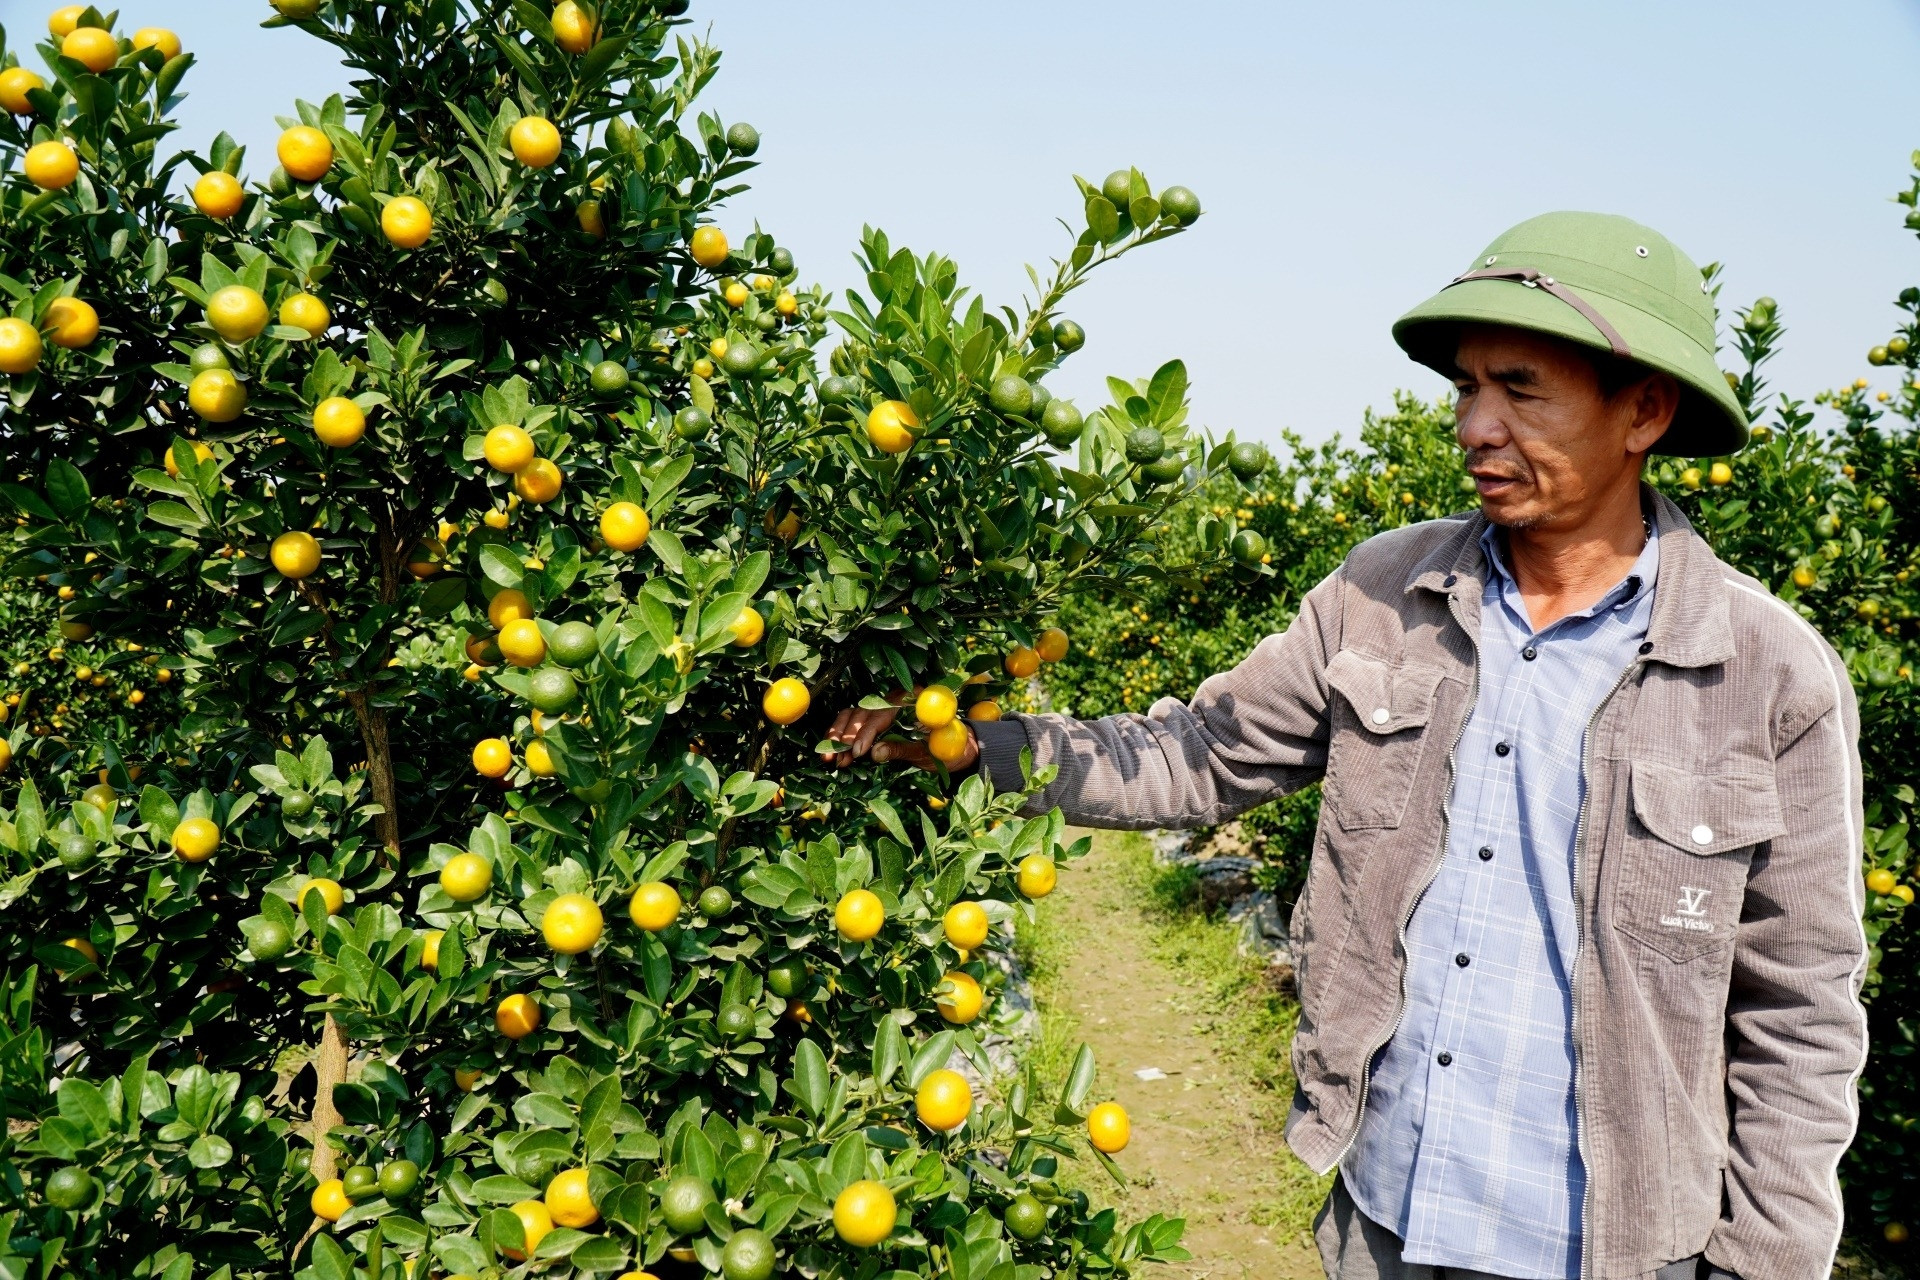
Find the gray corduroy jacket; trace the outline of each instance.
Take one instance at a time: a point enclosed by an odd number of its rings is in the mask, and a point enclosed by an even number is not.
[[[1757,582],[1723,565],[1670,501],[1648,493],[1658,507],[1661,570],[1647,644],[1591,720],[1585,751],[1586,798],[1575,846],[1574,889],[1583,926],[1573,983],[1578,1145],[1588,1173],[1582,1274],[1604,1280],[1635,1278],[1696,1253],[1748,1280],[1808,1280],[1828,1276],[1843,1222],[1836,1167],[1854,1132],[1867,1029],[1858,996],[1866,962],[1860,865],[1862,811],[1855,698],[1843,663],[1811,626]],[[1164,698],[1148,713],[1088,721],[1030,715],[974,725],[995,784],[1018,786],[1020,749],[1060,771],[1032,808],[1062,807],[1072,822],[1113,829],[1211,825],[1324,777],[1324,801],[1308,879],[1291,922],[1302,1009],[1291,1057],[1299,1082],[1286,1139],[1302,1160],[1323,1173],[1340,1161],[1364,1119],[1368,1062],[1393,1033],[1403,1006],[1404,926],[1442,856],[1452,752],[1476,698],[1484,518],[1477,514],[1411,526],[1369,539],[1305,598],[1295,622],[1184,703]]]

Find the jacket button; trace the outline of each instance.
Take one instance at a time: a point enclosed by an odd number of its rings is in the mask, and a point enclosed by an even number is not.
[[[1386,707],[1376,707],[1371,714],[1371,721],[1376,725],[1385,725],[1391,718],[1391,712]]]
[[[1440,1066],[1445,1067],[1450,1066],[1453,1060],[1451,1052],[1443,1051],[1437,1055],[1437,1061]]]
[[[1641,643],[1638,649],[1639,654],[1644,655],[1651,653],[1654,647],[1651,641]]]
[[[1702,824],[1694,827],[1690,834],[1693,843],[1704,846],[1712,842],[1714,838],[1714,832],[1709,826]]]
[[[1504,757],[1510,754],[1512,749],[1511,744],[1504,742],[1497,743],[1494,749],[1497,756]]]
[[[1444,580],[1442,584],[1444,588],[1450,588],[1454,586],[1458,580],[1457,575],[1449,574]]]

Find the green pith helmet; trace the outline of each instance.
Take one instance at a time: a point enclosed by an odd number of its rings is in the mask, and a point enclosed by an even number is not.
[[[1682,388],[1681,405],[1654,452],[1688,457],[1731,454],[1747,443],[1748,420],[1716,362],[1716,310],[1699,268],[1663,235],[1621,216],[1558,211],[1527,220],[1499,236],[1455,281],[1396,321],[1392,336],[1412,358],[1450,377],[1454,372],[1457,326],[1465,322],[1504,325],[1541,332],[1617,355],[1675,376]]]

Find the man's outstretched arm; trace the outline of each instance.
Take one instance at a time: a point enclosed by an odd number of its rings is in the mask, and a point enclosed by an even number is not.
[[[975,745],[953,766],[957,772],[980,763],[998,790],[1022,790],[1021,751],[1031,748],[1035,768],[1058,765],[1059,775],[1028,807],[1038,813],[1059,805],[1071,823],[1112,828],[1185,827],[1219,822],[1315,781],[1324,770],[1328,735],[1328,687],[1324,673],[1338,628],[1338,572],[1310,591],[1289,630],[1266,639],[1236,668],[1205,680],[1189,704],[1163,698],[1145,716],[1130,713],[1087,721],[1059,715],[1011,716],[1000,721],[970,723]],[[929,766],[925,744],[879,741],[894,720],[892,711],[842,711],[828,736],[848,749],[830,758],[841,765],[864,756]]]

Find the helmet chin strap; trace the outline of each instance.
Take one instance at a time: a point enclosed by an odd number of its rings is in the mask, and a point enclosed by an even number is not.
[[[1609,343],[1614,356],[1630,359],[1632,352],[1626,341],[1601,313],[1576,293],[1550,276],[1528,267],[1490,268],[1467,272],[1453,279],[1447,287],[1469,281],[1487,279],[1513,280],[1531,288],[1541,289],[1571,306],[1592,324]]]

